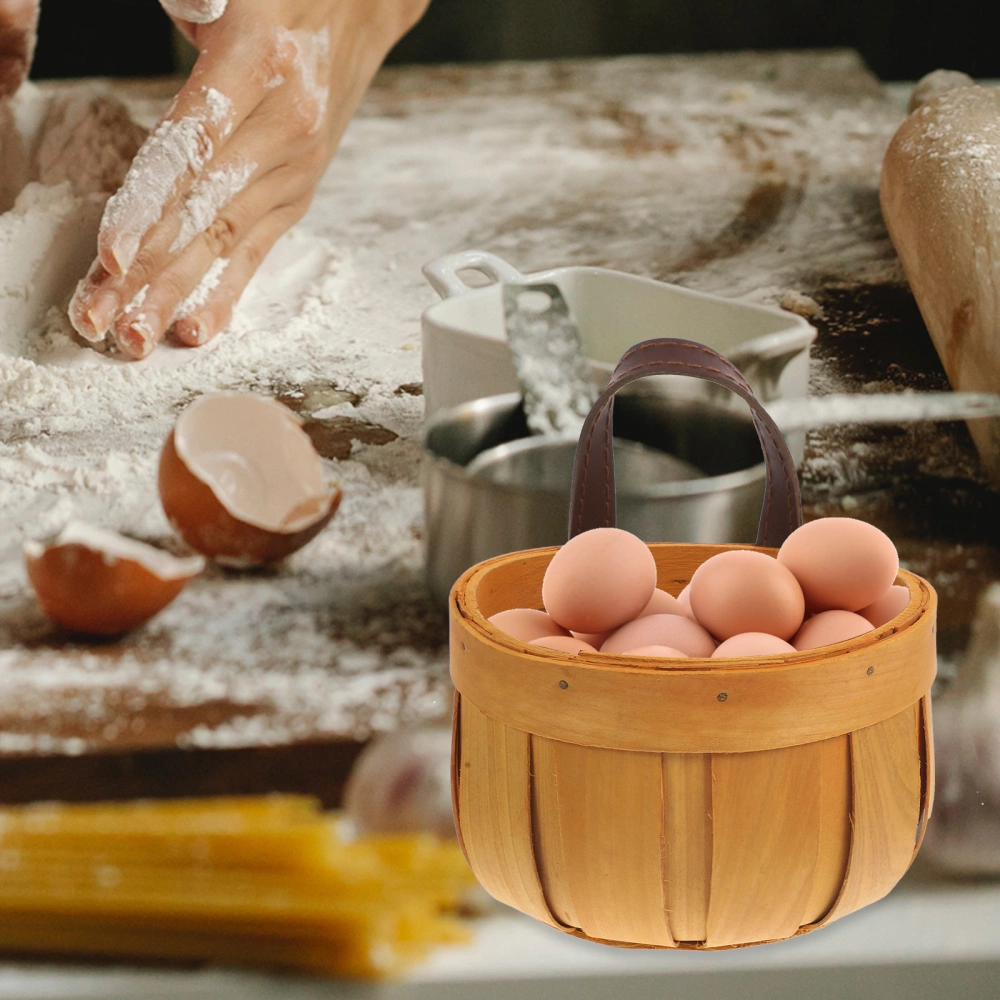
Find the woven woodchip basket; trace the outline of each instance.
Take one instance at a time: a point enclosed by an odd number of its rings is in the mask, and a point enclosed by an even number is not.
[[[926,580],[901,570],[897,579],[912,595],[906,609],[889,624],[848,642],[800,653],[745,659],[671,661],[670,667],[650,666],[650,659],[583,653],[573,657],[516,641],[486,620],[512,606],[541,608],[541,581],[555,548],[504,555],[473,567],[456,582],[450,601],[450,657],[456,691],[453,727],[452,784],[456,829],[472,870],[492,896],[567,933],[620,947],[719,949],[780,940],[821,927],[884,896],[907,870],[919,847],[934,799],[930,689],[936,670],[936,595]],[[614,522],[614,477],[610,451],[613,392],[636,377],[667,372],[706,378],[737,391],[752,407],[767,463],[767,488],[757,547],[772,554],[802,518],[794,464],[780,434],[735,367],[713,351],[692,342],[659,340],[638,345],[625,355],[583,428],[574,479],[570,535]],[[751,546],[651,544],[661,587],[676,595],[704,560],[721,550]]]

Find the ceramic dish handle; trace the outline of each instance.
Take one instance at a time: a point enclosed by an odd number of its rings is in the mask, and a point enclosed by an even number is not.
[[[615,393],[627,384],[645,376],[668,374],[687,375],[713,382],[734,391],[749,404],[764,454],[765,470],[765,496],[757,536],[757,545],[777,547],[802,523],[800,492],[793,459],[778,427],[754,395],[742,374],[732,363],[710,348],[687,340],[664,338],[646,341],[631,347],[620,359],[606,387],[591,410],[583,426],[576,452],[571,497],[569,537],[596,527],[614,527],[616,523],[615,481],[612,445],[613,433],[613,401]]]
[[[465,294],[473,289],[459,277],[458,272],[464,270],[474,270],[484,274],[497,282],[518,282],[524,280],[524,276],[507,262],[493,254],[484,251],[468,250],[439,258],[425,265],[422,272],[439,295],[445,299]]]

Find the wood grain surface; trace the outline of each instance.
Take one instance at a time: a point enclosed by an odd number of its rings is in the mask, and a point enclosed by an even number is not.
[[[787,290],[811,295],[824,310],[811,318],[821,333],[814,349],[813,392],[947,386],[881,222],[876,195],[882,152],[904,115],[852,52],[681,56],[485,66],[396,68],[379,75],[298,232],[332,240],[351,262],[353,276],[330,318],[339,335],[357,338],[344,356],[360,374],[345,382],[340,365],[318,380],[267,386],[299,409],[317,446],[330,462],[350,462],[378,497],[418,488],[419,351],[399,385],[382,385],[383,359],[419,340],[419,314],[435,297],[418,274],[428,258],[474,246],[500,253],[524,272],[556,265],[591,264],[625,270],[715,293],[778,303]],[[48,626],[23,583],[0,594],[0,798],[18,802],[35,797],[97,798],[265,787],[327,791],[332,803],[356,749],[375,731],[445,715],[452,695],[447,673],[447,620],[422,589],[420,508],[415,502],[405,522],[382,534],[385,550],[367,548],[315,578],[283,570],[262,583],[213,572],[172,617],[110,645],[77,644]],[[978,586],[1000,570],[992,526],[1000,523],[1000,507],[983,483],[964,425],[836,430],[811,433],[801,477],[807,517],[848,511],[889,530],[909,567],[942,587],[941,638],[955,648],[963,641]],[[207,629],[217,598],[236,606],[256,588],[267,593],[243,638],[263,655],[219,670],[226,646],[193,656],[181,630]],[[0,419],[0,443],[13,453],[31,442],[31,413],[10,405]],[[19,509],[0,510],[10,530],[0,545],[0,559],[19,559]],[[46,445],[81,466],[92,458],[79,438],[58,436]],[[166,102],[174,83],[119,86],[150,106]],[[296,630],[318,637],[305,659],[293,656],[286,638]],[[354,408],[348,416],[313,417],[337,402]],[[352,492],[346,487],[342,518],[351,514]],[[331,527],[351,538],[353,520]]]

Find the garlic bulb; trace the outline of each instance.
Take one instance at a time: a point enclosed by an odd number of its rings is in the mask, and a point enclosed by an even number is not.
[[[451,729],[442,727],[425,727],[400,731],[376,737],[360,754],[348,779],[344,795],[344,810],[358,833],[427,831],[447,838],[455,835],[451,796]]]
[[[934,702],[934,739],[937,762],[935,800],[921,854],[935,867],[959,875],[1000,875],[1000,584],[994,582],[980,597],[969,648],[954,685]]]

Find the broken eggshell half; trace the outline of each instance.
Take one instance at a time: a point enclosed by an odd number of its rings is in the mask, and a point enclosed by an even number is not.
[[[171,524],[192,548],[223,564],[240,567],[259,566],[282,559],[311,541],[331,519],[341,502],[342,491],[325,483],[321,459],[296,415],[276,400],[251,394],[225,393],[203,396],[188,407],[178,419],[162,451],[159,469],[159,490],[163,508]]]
[[[179,558],[155,547],[78,521],[69,523],[60,533],[44,541],[27,541],[24,546],[25,562],[29,578],[45,613],[55,622],[70,631],[99,636],[117,635],[143,624],[173,601],[190,580],[205,569],[205,560],[200,556]]]

